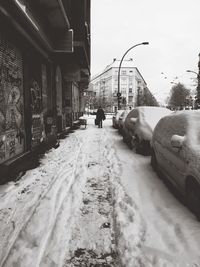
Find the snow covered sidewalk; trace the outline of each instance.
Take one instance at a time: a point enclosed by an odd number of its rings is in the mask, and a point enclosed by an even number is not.
[[[150,167],[150,159],[134,153],[122,142],[122,138],[111,126],[111,121],[107,118],[102,129],[97,128],[94,124],[94,118],[90,117],[88,121],[88,128],[82,126],[66,138],[62,140],[59,147],[50,151],[41,159],[40,166],[27,172],[20,180],[0,187],[0,267],[73,267],[77,266],[138,267],[174,267],[199,266],[199,245],[200,235],[199,224],[186,208],[177,202]]]
[[[120,259],[120,254],[126,251],[118,250],[118,246],[122,246],[121,242],[124,237],[121,231],[121,220],[127,219],[124,216],[126,208],[130,209],[129,220],[131,221],[133,216],[130,204],[117,179],[118,164],[114,169],[113,152],[108,143],[108,137],[105,129],[99,129],[93,126],[93,118],[87,130],[81,128],[62,141],[60,147],[49,151],[43,158],[39,167],[26,173],[20,181],[10,183],[0,188],[0,266],[18,266],[23,267],[31,266],[35,267],[40,266],[122,266]],[[119,196],[120,201],[115,198]]]

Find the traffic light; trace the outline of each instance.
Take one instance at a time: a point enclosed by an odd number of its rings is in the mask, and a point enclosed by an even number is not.
[[[121,104],[122,98],[121,93],[117,93],[118,103],[118,109],[121,109]]]

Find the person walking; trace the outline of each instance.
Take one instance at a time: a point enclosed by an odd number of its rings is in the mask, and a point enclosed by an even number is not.
[[[98,123],[98,128],[102,128],[102,121],[105,120],[105,115],[104,111],[101,106],[100,106],[97,111],[96,118],[96,119]]]

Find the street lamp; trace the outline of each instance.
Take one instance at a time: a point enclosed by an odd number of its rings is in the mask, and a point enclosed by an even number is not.
[[[124,58],[129,51],[135,47],[141,45],[147,45],[150,43],[148,42],[144,42],[137,44],[131,47],[126,51],[121,59],[119,66],[118,73],[118,91],[117,95],[118,99],[118,109],[120,109],[120,99],[121,95],[120,90],[120,72],[122,63]]]
[[[196,77],[199,78],[199,74],[197,72],[190,70],[186,70],[186,72],[189,72],[194,73],[198,76]]]
[[[196,103],[195,108],[199,108],[198,107],[200,103],[200,53],[199,56],[199,61],[198,65],[199,69],[199,73],[195,72],[196,71],[186,70],[186,72],[190,72],[196,74],[197,76],[197,80],[198,82],[196,90],[196,95],[195,99],[196,97],[195,103],[195,105]]]

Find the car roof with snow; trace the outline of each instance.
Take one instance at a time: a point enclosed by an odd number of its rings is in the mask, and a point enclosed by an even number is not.
[[[165,116],[169,115],[172,111],[164,107],[148,106],[140,106],[133,109],[128,116],[131,118],[134,112],[137,110],[139,114],[139,119],[141,123],[146,121],[151,128],[153,130],[160,119]]]

